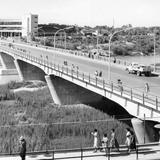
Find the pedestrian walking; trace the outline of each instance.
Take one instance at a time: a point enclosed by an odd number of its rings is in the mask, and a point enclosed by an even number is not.
[[[98,71],[96,69],[95,74],[96,78],[98,75]]]
[[[99,72],[99,77],[102,77],[102,71]]]
[[[111,135],[110,144],[111,150],[113,148],[117,148],[118,152],[119,150],[119,144],[115,136],[115,129],[112,129],[111,131]]]
[[[145,83],[145,94],[147,98],[148,96],[148,92],[150,91],[149,84],[147,83]]]
[[[20,146],[20,154],[19,152],[21,159],[21,160],[25,160],[26,154],[26,141],[22,135],[19,140]]]
[[[121,80],[119,78],[117,81],[119,90],[122,96],[123,89],[123,85]]]
[[[135,135],[133,131],[129,131],[131,132],[131,140],[130,149],[132,149],[136,150],[136,139]]]
[[[102,141],[101,139],[102,147],[102,151],[106,151],[106,149],[108,146],[108,138],[106,132],[103,136]]]
[[[97,129],[95,129],[93,130],[95,131],[90,133],[92,134],[94,138],[94,142],[93,146],[94,148],[94,152],[97,152],[98,146],[98,133]]]
[[[126,139],[125,143],[128,149],[127,151],[130,152],[131,150],[131,135],[132,137],[131,132],[129,128],[126,128]]]

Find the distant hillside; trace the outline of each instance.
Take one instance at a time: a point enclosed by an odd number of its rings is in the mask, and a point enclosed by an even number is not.
[[[107,44],[109,41],[110,34],[113,34],[114,32],[122,30],[127,27],[132,27],[132,29],[122,32],[115,34],[111,41],[113,46],[111,49],[113,51],[113,55],[128,55],[132,54],[132,52],[142,53],[144,55],[148,55],[153,54],[154,50],[154,33],[155,35],[155,43],[156,53],[159,54],[160,50],[160,27],[137,27],[135,28],[130,25],[128,26],[123,26],[120,28],[116,28],[105,26],[98,26],[94,27],[84,26],[85,27],[77,26],[72,26],[72,28],[68,29],[65,30],[67,37],[67,49],[80,50],[86,50],[90,51],[89,48],[97,48],[97,35],[98,37],[99,48],[102,44]],[[39,24],[39,34],[44,37],[44,33],[45,31],[45,36],[53,36],[47,39],[46,40],[46,44],[50,46],[53,46],[53,37],[56,31],[60,30],[58,29],[63,29],[67,27],[71,27],[70,25],[51,23],[53,24]],[[56,46],[60,48],[64,48],[64,32],[62,32],[57,35],[56,42]],[[99,49],[108,50],[108,47],[103,47]],[[134,47],[129,46],[129,42],[130,44],[134,44]]]

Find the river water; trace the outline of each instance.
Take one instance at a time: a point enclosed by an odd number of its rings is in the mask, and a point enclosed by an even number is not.
[[[137,62],[143,64],[149,65],[154,64],[154,60],[157,65],[159,63],[160,65],[160,55],[156,55],[155,57],[153,56],[118,56],[117,59],[119,59],[130,62]]]
[[[4,75],[6,76],[2,75],[4,76],[0,75],[0,82],[1,86],[3,84],[5,84],[11,81],[19,81],[20,80],[18,75]]]
[[[20,81],[20,79],[18,75],[0,75],[0,85],[9,83],[11,81]],[[0,63],[0,65],[0,70],[2,67]]]

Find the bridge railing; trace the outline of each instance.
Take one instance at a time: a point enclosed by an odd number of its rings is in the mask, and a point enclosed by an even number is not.
[[[69,76],[76,78],[80,80],[91,84],[97,87],[108,90],[110,92],[112,92],[121,96],[128,98],[132,100],[137,101],[142,104],[145,105],[149,106],[152,105],[152,108],[157,110],[160,111],[160,97],[153,95],[150,93],[145,94],[139,90],[130,88],[130,87],[122,85],[122,86],[117,85],[119,84],[113,83],[114,82],[109,83],[105,80],[98,76],[94,76],[86,73],[80,72],[78,69],[76,70],[67,66],[57,64],[52,62],[48,60],[44,60],[43,58],[38,58],[33,56],[28,53],[20,51],[18,51],[11,47],[7,46],[1,46],[1,49],[6,50],[4,51],[11,52],[15,57],[15,55],[20,57],[22,58],[26,58],[26,59],[39,64],[40,65],[42,65],[47,68],[48,67],[50,68],[66,74]]]
[[[57,66],[56,64],[54,69],[57,69],[59,72],[66,73],[70,76],[72,76],[86,82],[91,84],[97,87],[98,87],[109,90],[110,92],[114,92],[120,95],[130,99],[133,100],[137,100],[144,105],[151,104],[154,106],[154,109],[160,110],[158,107],[160,107],[160,97],[153,95],[149,93],[145,94],[145,93],[137,89],[133,89],[127,86],[122,85],[122,86],[117,85],[119,84],[113,83],[109,83],[100,77],[96,76],[92,76],[89,74],[85,74],[79,71],[80,70],[70,69],[70,68],[58,65]]]

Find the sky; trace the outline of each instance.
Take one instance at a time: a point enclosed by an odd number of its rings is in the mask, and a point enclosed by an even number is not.
[[[160,17],[159,19],[160,11],[160,0],[0,0],[0,19],[11,18],[17,19],[22,18],[23,15],[30,13],[39,15],[39,24],[47,23],[52,23],[65,24],[83,26],[91,26],[93,27],[99,25],[104,25],[111,26],[120,27],[124,25],[130,24],[135,27],[140,26],[138,27],[146,26],[144,27],[155,26],[160,26]]]

